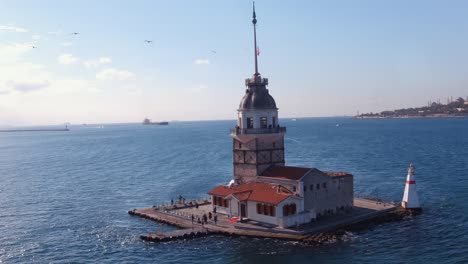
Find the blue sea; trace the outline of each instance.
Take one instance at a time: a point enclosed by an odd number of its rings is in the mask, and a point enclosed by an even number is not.
[[[285,141],[287,165],[316,167],[323,170],[346,171],[354,174],[355,191],[360,194],[380,197],[397,203],[402,198],[408,165],[412,162],[416,165],[417,188],[424,210],[421,215],[401,221],[386,223],[346,235],[344,240],[320,246],[312,246],[268,239],[213,237],[157,244],[140,240],[139,235],[174,228],[128,215],[126,211],[168,201],[180,194],[188,198],[205,197],[207,190],[219,184],[226,184],[232,178],[232,140],[228,133],[235,121],[175,122],[167,126],[146,126],[135,124],[72,126],[70,132],[38,132],[0,133],[0,263],[452,263],[468,263],[468,119],[415,119],[355,120],[347,118],[308,118],[295,121],[287,119],[281,120],[288,130]]]

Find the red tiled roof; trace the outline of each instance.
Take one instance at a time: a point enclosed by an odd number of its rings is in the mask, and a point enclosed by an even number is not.
[[[264,171],[260,176],[268,177],[281,178],[294,180],[298,180],[304,176],[307,172],[311,170],[311,168],[296,167],[288,166],[274,166]]]
[[[242,201],[248,200],[249,197],[252,192],[253,191],[244,191],[246,192],[233,193],[232,196],[234,196],[237,200]]]
[[[265,183],[261,183],[254,182],[250,183],[246,183],[233,186],[230,187],[222,185],[216,187],[207,193],[216,196],[226,197],[232,195],[237,199],[242,200],[255,201],[265,203],[274,204],[278,204],[289,197],[294,195],[292,192],[281,186]]]

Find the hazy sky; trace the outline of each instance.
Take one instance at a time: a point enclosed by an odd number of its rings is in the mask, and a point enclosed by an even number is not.
[[[145,117],[160,120],[234,119],[239,102],[245,91],[244,80],[252,75],[254,69],[251,1],[148,1],[65,1],[1,0],[0,5],[0,125],[59,124],[64,122],[83,123],[139,122]],[[351,115],[359,112],[373,112],[411,106],[425,105],[427,101],[468,95],[468,1],[274,1],[260,0],[256,2],[258,23],[259,70],[263,77],[269,78],[269,89],[280,109],[280,117]],[[153,40],[149,45],[144,39]]]

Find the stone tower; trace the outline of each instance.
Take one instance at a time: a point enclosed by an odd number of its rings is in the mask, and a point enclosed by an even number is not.
[[[253,10],[254,42],[255,66],[255,72],[252,78],[246,79],[245,84],[247,87],[246,91],[239,105],[238,114],[237,126],[230,131],[233,138],[233,156],[234,178],[237,183],[254,181],[256,177],[272,165],[284,165],[284,136],[287,128],[279,126],[278,119],[278,109],[274,100],[266,87],[268,84],[268,78],[262,78],[258,70],[258,48],[256,42],[256,15],[254,6]]]

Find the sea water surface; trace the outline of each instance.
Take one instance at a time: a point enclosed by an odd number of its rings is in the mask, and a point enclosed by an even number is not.
[[[285,141],[286,161],[289,165],[316,167],[325,170],[346,171],[354,174],[355,191],[360,194],[378,196],[390,201],[401,201],[408,166],[411,161],[416,165],[417,187],[424,210],[421,215],[401,221],[382,224],[366,230],[349,234],[345,240],[321,246],[311,246],[267,239],[214,237],[157,244],[141,241],[139,235],[173,228],[128,215],[126,211],[168,201],[180,194],[188,198],[206,196],[206,192],[215,185],[228,183],[232,176],[232,140],[228,133],[235,121],[176,122],[166,126],[145,126],[137,124],[94,126],[72,126],[70,132],[38,132],[0,133],[0,263],[188,263],[468,263],[468,119],[414,119],[358,120],[343,118],[312,118],[280,121],[288,128]]]

